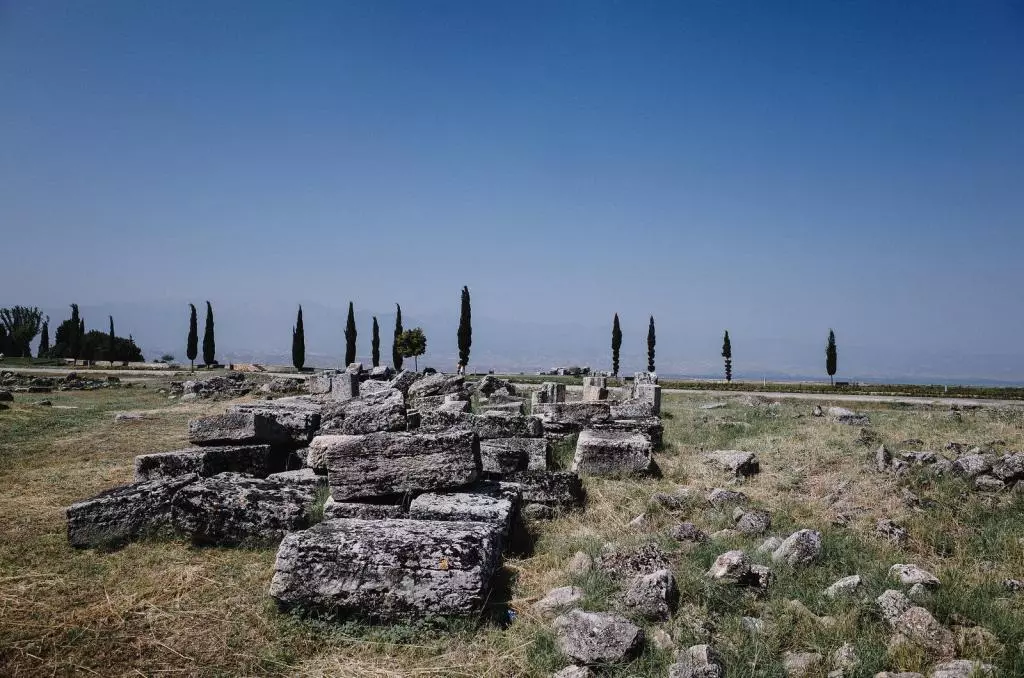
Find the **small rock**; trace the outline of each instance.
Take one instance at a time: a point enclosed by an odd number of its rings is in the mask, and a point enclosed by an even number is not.
[[[742,550],[732,550],[718,556],[706,574],[712,579],[729,583],[742,583],[750,573],[750,561]]]
[[[980,454],[968,454],[960,457],[952,463],[951,471],[953,475],[971,478],[987,473],[992,469],[992,464],[987,456]]]
[[[584,591],[580,588],[572,586],[565,586],[551,590],[541,599],[536,602],[532,605],[533,610],[541,614],[548,614],[560,609],[573,606],[584,598]]]
[[[911,586],[907,593],[907,597],[911,600],[919,604],[923,604],[929,598],[930,590],[922,584],[918,583]]]
[[[857,574],[845,577],[835,582],[824,590],[825,597],[834,598],[832,599],[853,596],[861,585],[861,577]]]
[[[879,609],[882,618],[891,624],[911,606],[911,602],[906,595],[899,591],[890,589],[882,593],[876,600],[876,604]]]
[[[703,455],[706,461],[732,473],[737,476],[750,476],[760,472],[759,461],[756,454],[750,452],[734,450],[716,450]]]
[[[958,659],[941,663],[934,666],[930,674],[930,678],[980,678],[987,676],[995,675],[995,668],[991,665],[976,661]]]
[[[563,653],[572,660],[584,664],[596,664],[621,662],[636,656],[642,648],[644,640],[644,631],[624,617],[607,613],[584,612],[579,610],[573,610],[556,618],[552,625],[558,646]]]
[[[1002,480],[987,474],[976,476],[973,483],[976,490],[984,492],[998,492],[1005,489],[1006,485]]]
[[[1007,590],[1013,592],[1018,592],[1024,589],[1024,580],[1016,579],[1007,579],[1002,582],[1003,587]]]
[[[657,492],[652,495],[650,503],[659,505],[670,511],[674,511],[679,510],[685,507],[687,496],[679,494],[671,494],[663,492]]]
[[[913,643],[941,657],[952,657],[955,651],[955,641],[952,633],[938,622],[929,611],[922,607],[910,607],[892,622],[893,627],[896,632],[905,636]]]
[[[566,568],[569,573],[574,574],[582,574],[588,572],[593,568],[594,562],[592,557],[588,554],[578,550],[570,560]]]
[[[721,657],[710,645],[703,644],[690,647],[684,651],[677,652],[676,663],[669,667],[669,678],[724,678],[726,674],[725,667]]]
[[[702,530],[698,528],[692,523],[688,522],[684,522],[673,526],[669,531],[669,536],[674,539],[681,542],[704,543],[708,542],[710,538],[708,534]]]
[[[860,661],[853,644],[846,642],[831,654],[831,666],[838,674],[835,678],[846,678],[847,675],[852,676],[859,665]]]
[[[937,588],[940,584],[939,580],[932,574],[915,564],[894,564],[889,570],[889,576],[898,579],[903,585],[911,585],[920,584],[928,588]]]
[[[745,583],[749,586],[765,591],[771,587],[775,579],[774,573],[766,566],[756,564],[750,565],[750,572]]]
[[[114,415],[114,422],[137,421],[142,420],[146,418],[143,413],[133,412],[121,412]]]
[[[740,505],[748,503],[748,497],[742,492],[734,491],[721,488],[715,488],[708,494],[707,498],[710,504],[717,508],[721,508],[731,505]]]
[[[771,516],[769,512],[761,510],[752,510],[743,513],[736,523],[736,528],[739,532],[750,535],[759,535],[764,533],[771,527]]]
[[[779,563],[784,562],[792,566],[805,565],[817,559],[822,550],[821,533],[815,530],[803,529],[792,534],[784,540],[772,555],[773,562]]]
[[[675,579],[670,570],[664,569],[652,573],[636,577],[624,595],[624,604],[628,610],[652,621],[663,621],[668,619],[678,602],[679,594]]]
[[[762,619],[751,617],[741,617],[741,626],[748,632],[753,635],[757,635],[764,632],[766,625]]]
[[[829,420],[836,423],[851,425],[862,425],[870,423],[870,419],[867,415],[863,415],[842,407],[834,406],[827,408],[826,412]]]
[[[885,445],[880,445],[875,454],[875,463],[877,471],[881,473],[887,470],[892,461],[892,455]]]
[[[769,537],[754,551],[759,554],[775,552],[780,547],[783,541],[780,537]]]
[[[906,530],[890,519],[879,519],[876,524],[876,533],[888,540],[896,544],[904,544],[907,540],[909,535]]]
[[[672,649],[673,645],[673,641],[670,635],[665,630],[658,628],[650,633],[650,641],[652,646],[660,650],[664,651]]]
[[[596,674],[588,667],[572,665],[564,668],[553,675],[552,678],[596,678]]]
[[[783,658],[783,662],[786,673],[789,678],[811,678],[819,673],[823,662],[823,656],[817,653],[799,653],[787,652]]]
[[[997,636],[984,626],[962,626],[954,627],[954,633],[959,656],[976,657],[980,656],[987,657],[993,657],[1003,653],[1004,647]]]

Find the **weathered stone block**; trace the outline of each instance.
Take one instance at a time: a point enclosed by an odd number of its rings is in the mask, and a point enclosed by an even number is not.
[[[538,438],[543,436],[544,429],[539,417],[511,416],[494,413],[479,415],[434,410],[422,413],[420,428],[429,431],[462,430],[476,432],[481,440],[500,438]]]
[[[648,418],[655,416],[655,412],[651,403],[645,400],[637,399],[630,399],[617,404],[610,405],[610,416],[614,419],[618,420]]]
[[[333,497],[328,497],[324,505],[323,517],[325,521],[341,518],[355,518],[369,520],[394,519],[407,517],[407,512],[402,504],[387,504],[352,502],[336,502]]]
[[[584,475],[591,475],[646,474],[652,472],[654,468],[651,440],[640,434],[588,429],[580,433],[572,466],[572,470]]]
[[[660,415],[661,403],[661,386],[656,384],[636,384],[634,390],[636,400],[648,403],[651,407],[654,415]]]
[[[467,615],[479,612],[485,603],[500,565],[501,538],[498,530],[488,523],[436,521],[335,519],[285,537],[278,551],[270,592],[280,605],[347,613],[382,620],[404,620],[411,616]]]
[[[485,473],[504,474],[527,470],[547,470],[550,454],[550,445],[545,438],[494,438],[480,441],[482,469]]]
[[[418,378],[408,389],[408,397],[413,399],[462,392],[465,381],[465,377],[458,375],[448,375],[441,373],[435,373]]]
[[[539,404],[533,409],[533,414],[539,417],[543,423],[545,431],[559,435],[563,435],[577,432],[594,422],[609,421],[611,403],[606,401],[590,402],[580,402],[568,402]]]
[[[409,518],[417,520],[464,521],[488,523],[496,527],[500,532],[503,544],[507,543],[513,523],[514,509],[519,509],[508,499],[470,493],[424,493],[413,499],[409,507]]]
[[[140,455],[135,458],[135,482],[143,482],[191,474],[207,477],[224,472],[238,472],[264,477],[271,473],[284,470],[284,459],[282,455],[273,453],[270,445],[196,447],[175,451]]]
[[[274,419],[255,412],[233,412],[225,414],[190,420],[188,426],[188,437],[190,442],[197,445],[240,445],[264,443],[290,445],[294,442],[290,431],[277,423]]]
[[[323,422],[319,432],[355,435],[385,431],[405,431],[407,426],[405,401],[401,392],[393,388],[381,392],[324,406]]]
[[[605,431],[616,431],[642,434],[650,439],[653,446],[658,447],[662,444],[664,428],[659,417],[648,417],[637,419],[618,419],[591,423],[586,427],[594,430]]]
[[[170,530],[173,497],[183,488],[196,481],[198,476],[190,474],[171,478],[167,478],[121,486],[102,493],[93,498],[72,504],[66,511],[68,540],[71,546],[79,548],[112,545]]]
[[[581,480],[576,473],[563,471],[559,472],[525,471],[509,474],[504,478],[507,482],[517,484],[521,489],[523,502],[527,504],[542,505],[555,509],[570,509],[580,507],[584,504],[585,494]]]
[[[273,422],[275,430],[279,429],[287,432],[291,442],[297,445],[307,445],[317,432],[321,422],[321,407],[317,404],[296,398],[283,398],[275,400],[260,401],[235,405],[229,409],[229,413],[253,413]]]

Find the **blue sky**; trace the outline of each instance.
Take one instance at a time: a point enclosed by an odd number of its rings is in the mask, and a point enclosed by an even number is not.
[[[281,319],[280,352],[286,356],[295,303],[325,310],[305,322],[340,329],[349,298],[365,313],[386,314],[400,301],[407,316],[455,317],[461,285],[471,286],[476,318],[503,327],[525,354],[570,360],[586,345],[603,346],[611,314],[618,311],[639,355],[649,313],[658,318],[660,358],[670,371],[686,373],[717,364],[722,329],[729,327],[740,366],[810,375],[822,370],[824,337],[832,326],[840,339],[840,372],[1024,379],[1024,272],[1024,9],[1019,2],[523,2],[375,2],[128,2],[0,3],[0,244],[0,305],[28,303],[58,310],[73,301],[102,310],[121,304],[158,307],[208,299],[244,318],[250,308]],[[257,331],[240,320],[231,349],[255,348]],[[163,348],[180,341],[151,331],[141,313],[136,334]]]

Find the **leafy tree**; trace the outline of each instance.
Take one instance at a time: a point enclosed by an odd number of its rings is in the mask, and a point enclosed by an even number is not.
[[[398,340],[399,350],[404,357],[414,357],[414,369],[418,372],[418,356],[425,354],[427,344],[425,335],[422,329],[418,327],[412,329],[403,331]]]
[[[837,348],[835,338],[834,331],[830,328],[826,348],[826,369],[830,379],[830,384],[834,386],[834,376],[837,370]]]
[[[202,348],[203,352],[203,361],[206,366],[210,366],[216,363],[215,352],[215,343],[214,320],[211,303],[207,301],[207,309],[204,332],[203,344]]]
[[[727,382],[731,382],[732,376],[732,353],[730,340],[728,330],[726,330],[724,334],[724,340],[721,354],[725,361],[725,374]]]
[[[349,305],[345,331],[346,349],[345,364],[350,365],[356,361],[356,345],[357,333],[354,314],[353,302],[350,301]]]
[[[92,330],[82,336],[82,358],[90,361],[96,355],[105,355],[109,349],[110,338],[108,333],[97,330]],[[114,354],[119,359],[127,362],[142,361],[143,357],[140,349],[136,346],[131,338],[115,337],[114,348]]]
[[[294,367],[301,372],[304,366],[305,354],[304,331],[302,308],[300,304],[298,311],[296,323],[292,330],[292,358]]]
[[[3,325],[7,333],[9,347],[13,356],[18,357],[31,357],[30,343],[39,333],[42,323],[43,314],[38,307],[13,306],[15,307],[0,309],[0,321]]]
[[[622,340],[622,335],[619,318],[616,312],[614,316],[612,332],[612,359],[613,375],[617,377],[619,372],[620,359],[620,351]]]
[[[380,344],[379,327],[377,317],[373,316],[372,328],[371,353],[372,367],[378,367],[380,360]]]
[[[655,334],[655,325],[653,315],[650,318],[647,339],[647,348],[648,358],[647,371],[653,373],[655,370],[655,345],[656,341]]]
[[[37,356],[40,358],[47,357],[50,351],[49,329],[48,328],[49,316],[47,316],[42,325],[40,343],[37,352]]]
[[[400,305],[396,304],[397,309],[393,341],[393,362],[396,372],[401,371],[403,363],[403,356],[400,347],[400,339],[403,332],[401,308]]]
[[[464,369],[468,364],[472,340],[471,313],[470,296],[467,285],[462,290],[460,320],[458,331],[458,339],[459,365]]]
[[[174,361],[174,355],[168,353],[164,353],[160,358],[160,362],[169,363]]]
[[[197,312],[194,304],[189,304],[190,308],[190,316],[189,331],[187,339],[187,345],[186,356],[190,360],[192,372],[194,370],[194,363],[198,353],[198,339]]]

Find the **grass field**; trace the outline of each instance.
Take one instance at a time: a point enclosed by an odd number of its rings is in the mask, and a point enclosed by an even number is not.
[[[546,621],[531,612],[530,604],[553,587],[574,583],[586,589],[585,608],[610,609],[615,585],[599,575],[569,576],[564,567],[577,550],[596,554],[605,543],[630,544],[653,539],[669,552],[682,595],[677,615],[662,627],[674,636],[677,648],[709,640],[725,658],[729,677],[784,676],[780,656],[788,650],[829,653],[847,641],[855,645],[862,662],[856,676],[873,676],[878,670],[925,670],[933,659],[915,651],[887,652],[888,635],[871,602],[886,588],[902,588],[886,574],[891,564],[914,562],[936,574],[943,584],[924,604],[948,627],[983,625],[995,639],[964,633],[959,654],[996,663],[1004,676],[1024,675],[1024,595],[1005,592],[1001,580],[1024,577],[1023,495],[968,493],[959,481],[937,482],[922,474],[898,481],[873,471],[873,449],[857,443],[858,429],[809,416],[810,403],[750,406],[733,399],[722,409],[700,410],[707,397],[672,393],[664,398],[666,446],[657,456],[664,477],[645,480],[587,480],[587,511],[535,526],[537,543],[533,556],[505,561],[512,584],[509,603],[518,614],[508,628],[476,620],[373,626],[302,619],[278,612],[267,597],[275,550],[196,548],[179,541],[135,543],[115,552],[75,551],[66,546],[63,507],[131,479],[133,455],[183,446],[187,419],[223,408],[223,404],[169,402],[152,387],[46,394],[55,407],[31,406],[36,397],[20,396],[0,420],[0,676],[98,675],[515,676],[543,677],[564,666]],[[730,513],[696,503],[675,515],[649,504],[650,494],[683,486],[704,490],[729,483],[728,478],[697,460],[700,450],[743,449],[759,453],[763,472],[741,486],[756,505],[773,511],[772,534],[784,536],[802,526],[822,530],[826,552],[817,564],[798,571],[773,565],[778,581],[764,597],[710,584],[702,575],[717,555],[733,547],[753,552],[760,538],[740,537],[687,548],[663,536],[672,524],[688,519],[710,532],[731,525]],[[908,438],[923,439],[925,449],[941,450],[948,441],[1005,441],[1007,449],[1024,449],[1024,410],[981,408],[952,419],[946,410],[877,404],[860,408],[872,417],[872,427],[891,448]],[[672,652],[648,648],[636,662],[605,668],[609,676],[666,676]],[[852,573],[864,577],[863,591],[853,600],[833,601],[821,595],[827,584]],[[910,539],[896,547],[873,534],[876,519],[893,518],[908,528]],[[741,625],[742,616],[759,617],[768,624],[764,633],[752,637]],[[146,411],[145,420],[114,423],[114,412]],[[629,521],[646,510],[652,520],[642,531],[630,527]],[[919,496],[921,506],[908,506],[902,495],[907,488]],[[844,528],[833,524],[839,513],[850,518]],[[800,600],[810,613],[790,604]]]

